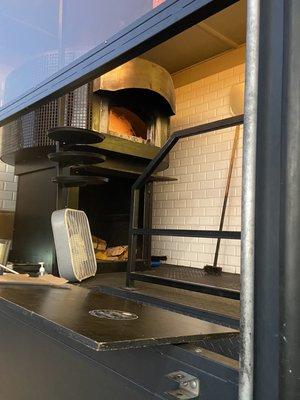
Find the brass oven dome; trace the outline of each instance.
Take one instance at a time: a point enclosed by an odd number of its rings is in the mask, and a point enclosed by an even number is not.
[[[146,90],[159,95],[161,99],[161,105],[164,109],[165,115],[174,115],[176,111],[175,104],[175,91],[171,75],[161,66],[141,58],[136,58],[95,79],[93,83],[93,92],[104,91],[110,91],[115,92],[125,90]]]

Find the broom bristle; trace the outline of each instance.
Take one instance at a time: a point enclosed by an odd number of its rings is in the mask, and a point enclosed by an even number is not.
[[[207,274],[214,275],[221,275],[222,271],[222,268],[220,267],[218,267],[210,265],[206,265],[204,266],[204,270]]]

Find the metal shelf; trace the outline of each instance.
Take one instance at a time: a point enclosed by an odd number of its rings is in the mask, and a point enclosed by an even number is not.
[[[165,236],[187,237],[206,238],[232,239],[236,240],[241,238],[241,231],[229,231],[207,230],[194,230],[172,229],[131,229],[130,232],[132,235]]]
[[[127,267],[127,276],[126,283],[128,288],[134,286],[134,281],[141,281],[193,291],[239,300],[240,295],[238,290],[217,287],[193,282],[189,282],[181,280],[155,276],[148,274],[136,272],[136,268],[137,240],[138,236],[167,236],[226,239],[241,240],[241,232],[236,231],[208,230],[163,229],[151,229],[144,223],[148,224],[151,219],[151,207],[149,207],[148,202],[145,203],[143,212],[144,220],[141,228],[140,217],[140,202],[141,192],[144,188],[147,193],[147,185],[152,185],[151,177],[160,164],[180,139],[215,131],[243,124],[244,119],[243,115],[237,116],[212,122],[198,126],[175,132],[152,160],[133,185],[132,196],[129,235],[129,259]]]
[[[156,276],[151,274],[134,272],[135,273],[130,273],[130,277],[132,280],[139,281],[161,285],[170,287],[198,292],[215,296],[228,298],[236,300],[240,300],[240,293],[238,290],[226,288],[210,285],[186,281],[170,278],[165,278],[160,276]]]

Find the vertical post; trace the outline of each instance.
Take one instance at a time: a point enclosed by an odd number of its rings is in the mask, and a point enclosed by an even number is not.
[[[241,265],[241,310],[240,333],[241,337],[240,354],[240,367],[239,400],[253,400],[253,371],[254,365],[253,361],[254,335],[254,243],[255,221],[255,200],[256,178],[257,114],[258,68],[259,64],[259,28],[260,0],[247,0],[247,34],[246,75],[243,148],[243,149],[242,218]]]
[[[133,229],[138,227],[139,215],[140,189],[132,189],[131,202],[130,218],[129,229],[130,230],[129,234],[128,253],[129,251],[127,267],[126,284],[127,287],[133,287],[133,281],[130,274],[135,271],[136,260],[137,240],[137,236],[130,231]]]
[[[59,59],[59,64],[58,69],[60,69],[64,67],[65,61],[64,47],[63,38],[63,32],[64,12],[64,0],[60,0],[59,2],[58,17],[58,37],[59,41],[58,45]]]
[[[143,215],[143,228],[148,229],[152,229],[152,213],[153,191],[153,182],[150,181],[146,183],[144,190],[144,194]],[[144,266],[149,270],[151,263],[151,245],[152,239],[151,235],[146,235],[142,237],[143,242],[142,251],[142,258]]]
[[[58,210],[66,207],[66,205],[67,189],[63,187],[59,184],[57,184],[57,192],[56,209]],[[58,125],[61,127],[65,125],[65,96],[58,98]],[[57,176],[59,176],[63,175],[63,169],[59,163],[57,163],[56,170]],[[57,152],[61,151],[61,147],[59,142],[57,140],[56,145],[56,152]]]
[[[283,109],[282,140],[281,144],[282,152],[282,173],[281,218],[280,279],[280,325],[279,329],[280,351],[280,366],[279,399],[292,400],[300,397],[300,267],[300,248],[299,244],[300,230],[300,41],[300,0],[288,0],[284,2],[285,27],[284,42]]]
[[[279,292],[282,281],[282,273],[280,265],[280,252],[283,245],[280,234],[281,194],[282,189],[281,172],[283,145],[282,141],[285,131],[283,124],[283,103],[282,90],[284,86],[283,75],[284,61],[283,57],[284,51],[285,21],[284,4],[291,0],[263,0],[260,4],[260,38],[257,129],[256,183],[255,212],[255,272],[254,325],[254,400],[279,400],[279,394],[280,359],[279,348],[279,328],[280,306]]]

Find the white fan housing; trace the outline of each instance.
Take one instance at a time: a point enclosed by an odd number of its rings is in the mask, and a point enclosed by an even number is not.
[[[58,267],[60,276],[72,282],[81,281],[92,276],[95,276],[97,269],[97,264],[93,246],[89,223],[86,214],[82,211],[70,209],[63,209],[52,213],[51,221],[55,244]]]

